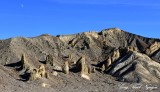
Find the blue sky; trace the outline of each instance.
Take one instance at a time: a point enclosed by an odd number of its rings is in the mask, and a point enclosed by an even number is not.
[[[4,39],[12,37],[20,36],[31,37],[36,36],[47,33],[52,35],[65,34],[71,34],[88,31],[100,31],[107,28],[117,27],[124,30],[137,34],[148,37],[160,38],[160,0],[0,0],[0,39]]]

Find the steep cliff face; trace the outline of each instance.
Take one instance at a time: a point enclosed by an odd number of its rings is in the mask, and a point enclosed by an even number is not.
[[[63,67],[67,57],[67,75],[70,76],[70,72],[74,73],[74,74],[78,73],[76,66],[77,60],[78,62],[81,57],[85,57],[85,65],[88,77],[92,78],[95,72],[99,72],[102,74],[109,74],[115,77],[120,81],[129,82],[133,82],[156,83],[160,83],[160,39],[155,39],[147,38],[126,32],[117,28],[112,28],[110,29],[106,29],[98,33],[96,32],[87,32],[71,35],[60,35],[56,37],[49,35],[42,35],[37,37],[31,38],[22,38],[24,37],[11,38],[6,40],[0,41],[0,64],[6,66],[6,68],[11,67],[15,69],[19,66],[23,66],[19,63],[22,59],[22,55],[25,54],[25,58],[27,58],[27,63],[33,69],[29,70],[23,69],[14,71],[15,73],[19,74],[29,74],[28,77],[32,77],[31,74],[33,75],[33,70],[38,68],[42,63],[48,75],[56,72],[60,72],[64,71]],[[47,80],[51,80],[53,76],[49,76],[52,77]],[[89,73],[94,72],[93,75]]]

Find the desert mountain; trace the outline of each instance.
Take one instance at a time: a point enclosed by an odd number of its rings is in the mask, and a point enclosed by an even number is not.
[[[39,82],[45,87],[58,87],[58,85],[63,86],[63,82],[71,86],[78,86],[80,85],[73,82],[77,82],[81,81],[81,83],[88,81],[93,82],[88,84],[92,85],[97,83],[101,84],[102,80],[107,82],[112,80],[111,84],[115,84],[123,82],[128,83],[160,83],[160,39],[147,38],[127,32],[117,28],[112,28],[110,29],[106,29],[98,33],[96,32],[87,32],[70,35],[64,35],[52,36],[47,34],[32,38],[28,38],[20,37],[12,38],[0,41],[0,62],[1,66],[0,71],[3,75],[0,75],[4,78],[3,76],[7,75],[8,80],[13,81],[20,83],[22,82],[24,86],[26,82],[29,83]],[[80,79],[85,79],[83,81]],[[7,79],[4,79],[6,81],[7,81]]]

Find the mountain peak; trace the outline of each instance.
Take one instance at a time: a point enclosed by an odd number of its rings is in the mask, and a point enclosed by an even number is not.
[[[107,29],[102,30],[105,31],[109,33],[119,33],[123,31],[119,28],[109,28]]]

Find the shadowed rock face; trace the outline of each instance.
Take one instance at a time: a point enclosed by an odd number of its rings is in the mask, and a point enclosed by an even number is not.
[[[117,28],[112,28],[110,29],[106,29],[98,33],[96,32],[87,32],[71,35],[61,35],[56,37],[48,35],[42,35],[37,37],[31,38],[26,38],[20,37],[7,39],[0,42],[0,65],[7,65],[14,64],[20,61],[23,53],[27,56],[27,66],[22,65],[22,69],[30,66],[38,70],[39,65],[43,64],[43,69],[47,68],[47,72],[52,73],[53,71],[62,72],[63,70],[70,76],[69,72],[73,72],[78,74],[74,69],[80,70],[84,70],[84,72],[88,74],[89,68],[85,69],[76,69],[85,67],[76,67],[76,62],[83,56],[85,56],[85,64],[91,66],[95,71],[111,75],[115,77],[120,81],[129,82],[135,82],[156,83],[160,83],[160,39],[155,39],[147,38],[126,32]],[[66,63],[63,58],[69,55],[69,59]],[[44,71],[39,75],[43,76],[47,76]],[[64,70],[61,68],[65,64]],[[18,71],[16,73],[21,72],[26,73],[23,71]],[[33,71],[31,75],[36,75]],[[100,71],[103,66],[103,72]]]

